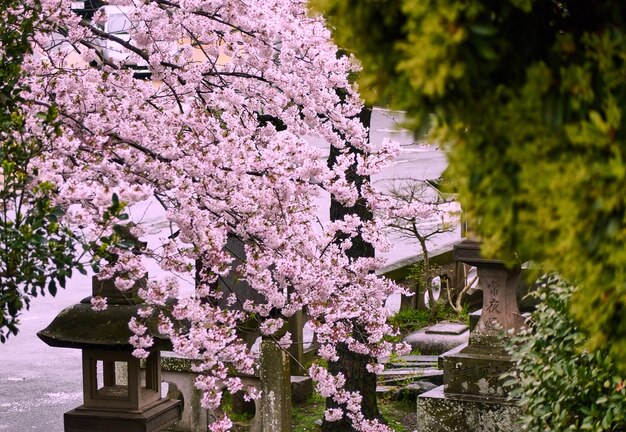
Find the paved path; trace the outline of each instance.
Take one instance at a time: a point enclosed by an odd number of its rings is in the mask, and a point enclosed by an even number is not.
[[[48,296],[34,300],[30,310],[22,315],[20,331],[17,337],[11,337],[4,345],[0,345],[0,432],[63,432],[63,413],[82,404],[82,383],[80,350],[62,349],[48,347],[36,337],[36,332],[46,327],[56,314],[65,307],[75,303],[90,293],[87,277],[78,277],[73,280],[67,290],[60,290],[56,298]]]

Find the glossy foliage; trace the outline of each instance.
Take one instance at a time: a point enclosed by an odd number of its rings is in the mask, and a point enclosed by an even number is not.
[[[514,380],[519,386],[512,394],[520,398],[524,413],[521,419],[526,431],[623,431],[626,427],[626,388],[623,376],[616,371],[616,364],[605,347],[592,352],[576,348],[584,341],[586,336],[579,329],[569,311],[569,306],[574,287],[555,276],[543,278],[536,293],[541,302],[529,321],[530,328],[522,334],[515,337],[510,350],[517,365],[517,373]]]
[[[24,308],[28,308],[31,298],[48,293],[54,297],[58,286],[64,287],[66,280],[76,265],[74,242],[71,232],[58,223],[63,211],[52,202],[56,190],[50,182],[36,182],[37,170],[31,166],[31,161],[42,154],[44,150],[42,141],[24,136],[24,114],[20,108],[22,87],[19,82],[23,58],[30,50],[29,38],[33,33],[33,24],[36,19],[37,7],[25,9],[22,16],[13,15],[9,9],[21,7],[21,2],[11,1],[5,3],[0,11],[0,101],[0,308],[0,342],[5,342],[7,337],[18,332],[19,316]],[[41,132],[52,140],[58,131],[55,126],[56,110],[52,107],[36,113]]]

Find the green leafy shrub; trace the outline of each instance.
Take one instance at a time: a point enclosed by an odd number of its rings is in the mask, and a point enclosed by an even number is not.
[[[541,280],[536,295],[542,300],[531,317],[529,328],[513,338],[510,350],[518,369],[514,374],[518,386],[511,394],[520,398],[524,413],[521,419],[525,431],[626,431],[626,384],[616,370],[614,361],[608,354],[608,349],[598,349],[595,353],[580,349],[587,337],[578,328],[569,311],[570,300],[575,288],[556,276],[549,276]]]
[[[461,322],[469,325],[469,314],[465,307],[460,315],[457,311],[447,305],[443,305],[436,310],[436,316],[433,317],[430,310],[407,309],[399,311],[392,315],[388,319],[389,323],[400,331],[399,336],[387,337],[388,340],[397,342],[402,340],[408,334],[412,332],[417,331],[429,325],[435,324],[440,321]]]
[[[426,310],[407,309],[409,310],[402,310],[389,317],[389,322],[401,331],[401,334],[418,330],[424,327],[430,323],[430,312]]]

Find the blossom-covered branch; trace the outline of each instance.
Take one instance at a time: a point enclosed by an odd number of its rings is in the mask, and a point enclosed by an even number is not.
[[[59,205],[68,209],[64,224],[83,227],[84,244],[97,245],[102,237],[116,234],[113,225],[103,233],[96,231],[115,194],[126,210],[155,196],[166,209],[165,219],[176,229],[176,234],[160,239],[159,245],[138,251],[112,246],[108,249],[117,259],[100,263],[100,278],[115,277],[117,286],[129,288],[145,274],[146,260],[154,259],[163,271],[197,277],[194,295],[181,296],[176,278],[152,279],[140,293],[149,304],[132,325],[136,355],[144,356],[151,340],[140,320],[156,313],[160,318],[159,331],[171,338],[176,352],[199,360],[197,387],[205,391],[204,406],[217,407],[221,396],[218,383],[227,383],[228,391],[237,391],[241,384],[226,375],[229,365],[248,373],[253,362],[248,348],[236,334],[236,325],[253,315],[262,320],[264,333],[275,334],[281,326],[279,321],[303,309],[310,317],[321,345],[320,354],[330,360],[335,354],[333,347],[343,341],[353,350],[379,360],[397,348],[383,338],[394,331],[386,324],[387,313],[382,304],[395,286],[371,273],[381,263],[374,258],[348,258],[344,252],[357,231],[373,242],[379,237],[379,223],[346,218],[321,229],[316,228],[316,198],[324,189],[349,206],[359,198],[356,188],[346,179],[346,168],[355,165],[361,172],[374,173],[394,150],[390,147],[379,155],[367,140],[367,132],[356,117],[363,106],[349,76],[359,70],[354,58],[339,56],[321,17],[310,14],[302,0],[245,1],[241,0],[112,1],[107,8],[119,7],[123,28],[114,34],[100,29],[107,15],[99,11],[90,24],[80,20],[61,0],[44,0],[33,42],[34,54],[25,60],[23,83],[28,90],[24,109],[33,120],[40,103],[57,108],[62,134],[35,162],[39,179],[56,185]],[[244,301],[219,290],[216,281],[232,272],[248,283],[264,301]],[[329,169],[320,150],[305,138],[323,139],[340,151],[335,164]],[[236,265],[226,246],[230,235],[245,243],[245,255]],[[334,379],[337,403],[354,408],[359,396],[340,390],[341,379]],[[130,217],[129,231],[139,239],[147,233],[142,220]],[[367,431],[384,427],[364,420],[353,410],[354,424]],[[32,120],[26,129],[35,139],[46,140]],[[228,303],[241,302],[240,309],[221,308],[219,298],[228,295]],[[145,63],[150,79],[136,79],[136,69]],[[325,389],[330,384],[316,368],[311,373]],[[356,156],[346,150],[347,144],[362,151]],[[211,425],[217,431],[229,422],[224,421]],[[356,329],[366,331],[357,341]],[[376,206],[374,194],[368,205]]]

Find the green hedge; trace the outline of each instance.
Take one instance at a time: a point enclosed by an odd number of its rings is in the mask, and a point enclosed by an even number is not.
[[[615,368],[614,362],[609,356],[606,348],[591,352],[579,349],[587,337],[578,329],[569,311],[569,303],[575,288],[555,275],[542,278],[536,294],[542,300],[529,321],[529,328],[514,338],[510,348],[518,369],[514,374],[519,386],[513,391],[513,395],[521,398],[524,414],[521,420],[526,431],[626,431],[626,384]]]

